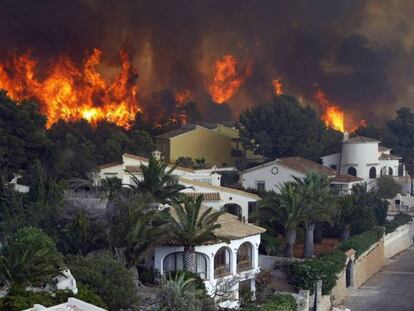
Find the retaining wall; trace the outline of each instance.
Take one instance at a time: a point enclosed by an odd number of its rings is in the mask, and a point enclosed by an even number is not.
[[[413,226],[414,222],[410,222],[410,223],[399,227],[394,231],[384,236],[384,255],[386,259],[388,259],[398,254],[403,251],[409,247],[413,244],[413,239],[414,231]]]

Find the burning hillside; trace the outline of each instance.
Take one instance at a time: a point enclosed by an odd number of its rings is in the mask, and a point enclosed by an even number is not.
[[[127,127],[140,109],[137,100],[137,88],[135,81],[138,77],[137,73],[130,63],[126,52],[120,51],[121,71],[117,77],[113,80],[104,79],[97,69],[100,64],[102,51],[94,49],[85,59],[81,67],[77,66],[67,55],[61,55],[47,65],[46,75],[41,80],[37,75],[37,62],[29,53],[23,54],[12,54],[8,61],[0,64],[0,89],[5,89],[10,97],[15,101],[34,100],[40,104],[40,109],[48,118],[48,128],[59,119],[68,120],[77,120],[83,118],[94,124],[98,121],[104,119],[122,126]]]

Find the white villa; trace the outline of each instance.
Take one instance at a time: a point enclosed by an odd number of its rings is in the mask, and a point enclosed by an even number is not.
[[[254,194],[232,188],[220,186],[221,180],[221,175],[217,173],[215,169],[199,171],[181,167],[177,167],[174,171],[179,183],[187,187],[182,192],[192,197],[203,195],[203,210],[209,207],[228,212],[219,217],[218,221],[221,225],[216,234],[227,238],[231,243],[216,243],[196,246],[197,258],[197,274],[202,278],[209,293],[217,298],[225,286],[232,293],[230,297],[220,297],[224,307],[237,306],[238,293],[241,288],[250,289],[253,293],[255,289],[255,276],[260,270],[258,262],[261,235],[266,229],[248,223],[249,216],[260,197]],[[98,167],[97,183],[106,178],[111,178],[115,177],[121,179],[124,185],[132,184],[131,174],[140,179],[142,175],[140,165],[148,165],[149,159],[142,157],[124,153],[122,162],[108,163]],[[180,245],[164,245],[155,249],[153,261],[154,266],[162,274],[182,269],[183,263],[183,253],[184,247]],[[161,156],[157,152],[154,156]]]
[[[32,308],[24,310],[22,311],[106,311],[106,309],[101,308],[91,304],[75,298],[68,298],[68,301],[64,303],[57,305],[49,307],[45,307],[45,306],[39,304],[35,304]]]
[[[404,167],[400,162],[401,157],[391,154],[391,149],[379,145],[380,141],[370,138],[360,136],[349,138],[348,133],[345,133],[343,139],[341,152],[321,157],[324,166],[328,167],[336,171],[340,174],[345,174],[360,178],[367,183],[369,189],[376,185],[376,180],[379,176],[388,175],[396,177],[401,176],[405,176],[405,171]]]
[[[350,192],[355,184],[360,183],[362,179],[354,176],[337,174],[335,170],[322,165],[313,161],[305,159],[301,157],[284,157],[244,170],[241,175],[241,182],[244,189],[255,189],[261,191],[273,191],[278,192],[281,185],[287,182],[294,180],[294,177],[299,178],[304,178],[308,172],[315,172],[329,176],[331,187],[335,188],[339,194],[346,194]]]
[[[260,236],[266,230],[257,226],[239,221],[237,216],[225,213],[216,221],[222,226],[216,231],[216,235],[225,237],[230,240],[229,244],[223,242],[200,245],[195,248],[197,255],[197,267],[196,272],[204,281],[206,288],[210,295],[222,300],[227,305],[237,305],[237,301],[239,297],[239,291],[246,288],[255,293],[255,276],[260,271],[259,262],[259,254],[258,250],[260,243]],[[154,267],[160,271],[161,275],[174,271],[183,269],[183,255],[184,247],[177,245],[166,245],[156,248],[154,255]],[[223,297],[219,297],[225,292],[228,292]]]

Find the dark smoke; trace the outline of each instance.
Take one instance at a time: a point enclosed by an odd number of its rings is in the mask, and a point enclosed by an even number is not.
[[[238,0],[173,1],[127,0],[122,1],[104,0],[0,0],[0,57],[6,57],[7,52],[31,49],[41,59],[46,60],[60,53],[67,53],[81,62],[85,52],[94,48],[102,48],[107,66],[118,65],[118,53],[121,48],[127,48],[139,73],[140,94],[146,102],[151,101],[153,94],[165,89],[177,90],[185,88],[191,90],[195,101],[207,106],[205,88],[205,75],[215,58],[231,53],[242,60],[251,59],[253,63],[253,73],[230,103],[236,113],[245,108],[272,96],[271,80],[280,75],[287,92],[305,98],[309,103],[318,87],[356,119],[364,118],[370,121],[380,121],[391,116],[396,108],[403,105],[410,106],[413,89],[414,30],[411,19],[414,8],[414,3],[409,0],[390,0],[386,1],[364,0],[335,1],[329,0],[267,0],[256,1]]]

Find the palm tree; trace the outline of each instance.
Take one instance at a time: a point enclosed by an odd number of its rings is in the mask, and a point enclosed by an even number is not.
[[[178,184],[177,178],[172,174],[177,166],[168,167],[168,164],[162,160],[157,160],[154,156],[150,156],[148,165],[141,164],[140,168],[142,173],[142,179],[140,179],[131,173],[127,171],[131,176],[133,183],[127,185],[136,193],[148,193],[152,195],[155,201],[162,203],[167,203],[174,199],[176,199],[180,196],[179,192],[187,187]]]
[[[299,225],[309,218],[308,209],[298,188],[298,184],[294,182],[288,182],[279,187],[279,193],[274,194],[264,200],[261,205],[264,213],[261,217],[266,217],[267,222],[276,222],[284,227],[286,242],[286,246],[285,253],[286,257],[293,257],[293,248],[296,241],[296,231]]]
[[[136,284],[138,284],[138,272],[136,267],[152,248],[155,245],[161,240],[164,227],[162,219],[163,213],[151,208],[146,200],[141,198],[125,203],[119,202],[119,213],[113,219],[113,225],[111,229],[111,243],[116,256],[123,261],[134,277]]]
[[[314,231],[316,222],[330,220],[332,213],[331,203],[333,202],[333,197],[330,188],[330,183],[328,177],[325,175],[319,174],[315,172],[309,172],[305,178],[301,178],[293,177],[298,185],[298,191],[300,192],[305,204],[307,204],[308,217],[303,221],[306,230],[304,248],[304,257],[314,257]]]
[[[196,272],[196,257],[195,246],[208,242],[213,242],[220,241],[228,242],[228,238],[216,236],[215,231],[222,226],[216,222],[218,219],[224,212],[214,210],[210,207],[203,210],[201,205],[203,200],[203,196],[198,196],[195,200],[187,196],[183,196],[180,201],[176,201],[172,203],[173,207],[168,216],[169,228],[172,240],[184,246],[183,265],[185,271]]]
[[[1,249],[0,256],[0,283],[22,288],[29,286],[37,286],[46,284],[51,282],[53,277],[59,275],[63,264],[61,255],[57,251],[54,242],[42,231],[35,228],[28,227],[19,230],[4,248]]]
[[[89,219],[84,209],[81,209],[79,213],[60,233],[60,242],[65,252],[71,254],[78,254],[85,257],[90,252],[99,248],[100,245],[105,244],[107,237],[107,232],[101,222],[97,221],[93,221]]]

